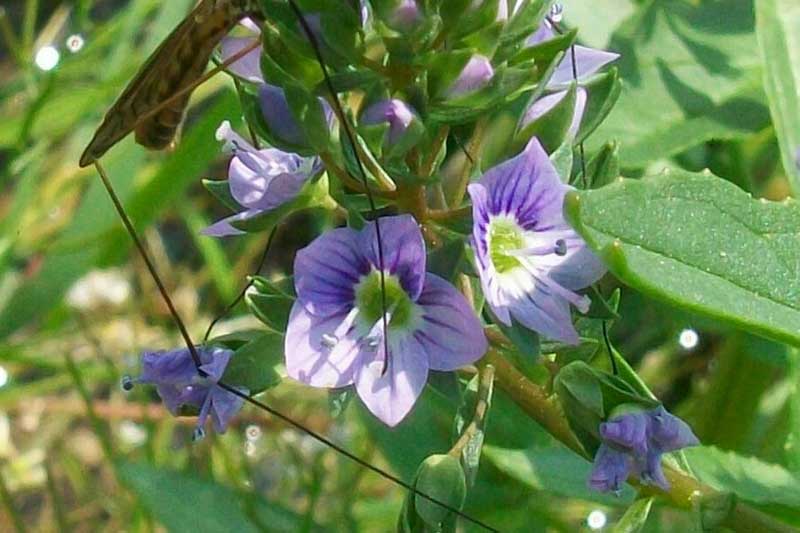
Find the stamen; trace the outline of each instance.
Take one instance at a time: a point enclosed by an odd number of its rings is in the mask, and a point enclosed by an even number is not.
[[[325,348],[331,349],[335,347],[339,342],[339,338],[335,335],[327,334],[323,334],[321,339],[321,343]]]
[[[124,375],[121,380],[121,385],[123,389],[123,390],[128,391],[132,390],[134,386],[134,382],[133,378],[129,375]]]
[[[193,432],[192,435],[192,442],[198,442],[204,439],[205,435],[205,430],[201,427],[196,427]]]
[[[554,250],[555,254],[561,256],[565,256],[567,252],[567,248],[566,241],[563,239],[557,239],[555,244],[555,248]]]

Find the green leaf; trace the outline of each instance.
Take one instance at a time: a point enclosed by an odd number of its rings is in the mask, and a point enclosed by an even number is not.
[[[612,533],[637,533],[643,530],[652,506],[654,499],[653,497],[639,498],[631,505],[620,520],[613,526]]]
[[[724,451],[712,446],[687,448],[684,452],[693,471],[700,480],[718,490],[734,492],[739,498],[758,504],[776,504],[800,509],[800,478],[779,465],[767,463],[757,458],[741,456],[733,452]]]
[[[796,196],[800,192],[800,168],[798,158],[800,154],[800,4],[794,0],[756,0],[755,5],[757,38],[764,68],[764,84],[773,122],[780,147],[783,165]]]
[[[279,384],[281,380],[281,376],[276,367],[283,364],[284,356],[284,341],[283,336],[272,332],[267,332],[245,344],[235,351],[223,375],[223,381],[232,386],[240,386],[248,389],[249,394],[254,395]]]
[[[601,493],[588,488],[587,483],[592,467],[590,463],[559,444],[551,446],[535,446],[522,450],[506,449],[489,445],[484,445],[484,456],[502,471],[513,478],[536,490],[549,492],[568,497],[597,502],[613,506],[627,505],[633,500],[634,492],[630,486],[623,487],[620,496]]]
[[[800,345],[800,208],[792,201],[778,203],[755,200],[732,184],[711,175],[677,171],[644,180],[622,180],[601,189],[569,194],[564,207],[572,225],[602,257],[611,271],[624,282],[648,295],[780,341]]]
[[[230,191],[230,188],[228,180],[217,180],[203,179],[202,181],[203,185],[216,200],[226,207],[235,212],[242,210],[242,206],[234,199]]]
[[[770,123],[761,85],[761,59],[758,55],[754,32],[752,0],[723,0],[694,3],[681,0],[664,0],[644,3],[614,34],[609,49],[622,54],[617,63],[623,83],[622,92],[614,109],[592,137],[598,144],[613,138],[621,143],[620,159],[623,167],[644,167],[649,163],[709,140],[739,138],[759,131]]]
[[[116,469],[121,480],[138,498],[145,507],[171,532],[186,532],[205,531],[212,532],[235,531],[245,533],[263,531],[266,523],[271,531],[297,531],[302,521],[291,512],[250,496],[243,496],[232,489],[213,482],[162,467],[157,468],[149,464],[121,462]]]

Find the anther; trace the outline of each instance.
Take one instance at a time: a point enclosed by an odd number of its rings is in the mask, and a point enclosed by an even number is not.
[[[127,375],[124,375],[121,380],[121,385],[123,389],[123,390],[128,391],[132,390],[134,386],[134,382],[131,376]]]
[[[205,438],[205,432],[203,428],[201,427],[196,427],[193,432],[192,435],[192,442],[198,442]]]
[[[567,247],[565,239],[557,239],[555,243],[554,253],[559,256],[565,256],[567,252]]]

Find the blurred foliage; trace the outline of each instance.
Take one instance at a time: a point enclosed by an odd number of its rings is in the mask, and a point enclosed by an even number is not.
[[[78,170],[77,159],[109,104],[154,48],[191,7],[191,0],[68,1],[18,0],[0,6],[0,379],[0,531],[11,531],[16,518],[31,530],[152,531],[162,525],[171,530],[386,531],[395,527],[406,493],[253,408],[246,408],[228,433],[191,444],[191,426],[171,417],[151,390],[124,395],[118,384],[122,374],[136,372],[136,355],[143,349],[180,344],[170,317],[91,169]],[[574,0],[565,3],[565,26],[579,28],[578,41],[620,52],[621,96],[610,116],[586,141],[596,186],[606,185],[617,171],[633,179],[669,168],[684,177],[707,168],[758,198],[787,198],[798,132],[797,89],[797,9],[788,1]],[[637,250],[622,250],[627,269],[612,270],[644,293],[623,288],[610,339],[650,388],[672,410],[689,421],[706,447],[686,452],[688,463],[700,478],[796,525],[800,524],[800,396],[796,384],[800,376],[795,349],[736,330],[733,325],[756,321],[757,309],[737,309],[734,302],[707,302],[725,322],[689,314],[644,296],[653,293],[635,283],[637,268],[658,269],[658,263],[635,264]],[[267,237],[258,234],[222,242],[198,236],[198,230],[225,213],[200,182],[224,177],[224,161],[213,133],[224,118],[240,124],[242,111],[232,82],[220,75],[197,90],[176,149],[150,154],[126,139],[103,160],[134,222],[142,232],[193,336],[200,338],[211,319],[231,301],[257,264]],[[646,521],[646,531],[688,531],[695,519],[656,500],[635,500],[629,488],[618,498],[597,495],[584,487],[589,464],[562,447],[521,412],[501,390],[495,390],[478,477],[468,493],[464,510],[505,531],[576,531],[588,529],[587,516],[594,510],[632,530]],[[327,395],[286,383],[269,393],[268,402],[356,453],[411,481],[425,457],[446,452],[452,443],[452,422],[463,401],[441,382],[429,386],[409,419],[393,431],[381,425],[356,402],[337,404],[342,413],[331,417]],[[295,250],[334,222],[326,216],[299,213],[278,228],[271,261],[261,273],[267,280],[285,275]],[[791,308],[755,328],[776,339],[796,340],[796,280],[774,290]],[[259,326],[242,303],[216,334]],[[710,283],[701,263],[690,272],[664,268],[674,283]],[[691,252],[712,254],[736,227],[727,223]],[[33,60],[44,46],[53,46],[61,56],[54,69],[43,72]],[[604,196],[640,183],[628,182],[596,191]],[[608,295],[621,284],[609,276],[599,289]],[[614,208],[647,217],[645,205]],[[444,118],[466,113],[443,105],[438,111]],[[269,383],[279,365],[252,380]],[[595,228],[605,222],[599,211],[586,223]],[[694,236],[708,220],[684,226]],[[501,113],[490,127],[510,127]],[[486,146],[488,160],[503,150]],[[527,83],[525,77],[507,77],[508,83]],[[738,289],[747,291],[747,271]],[[753,269],[780,267],[760,262]],[[788,265],[796,275],[796,257]]]

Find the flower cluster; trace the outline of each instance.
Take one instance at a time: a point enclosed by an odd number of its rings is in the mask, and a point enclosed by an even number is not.
[[[427,271],[427,249],[420,226],[426,219],[401,214],[376,218],[357,229],[343,227],[327,231],[296,254],[293,273],[296,296],[285,328],[285,359],[287,375],[310,386],[326,388],[353,387],[368,409],[390,427],[407,417],[427,383],[429,371],[452,371],[478,361],[489,349],[479,312],[449,281]],[[468,188],[472,214],[471,245],[482,291],[493,322],[510,326],[516,323],[550,339],[576,345],[580,339],[572,321],[572,308],[586,313],[590,300],[580,292],[605,274],[604,266],[563,218],[562,205],[569,190],[537,138],[526,138],[522,151],[475,176]],[[261,69],[261,58],[270,52],[259,47],[228,65],[228,71],[246,85],[257,123],[252,143],[237,134],[226,120],[216,133],[231,156],[227,174],[230,196],[242,209],[208,227],[203,233],[216,237],[241,234],[244,222],[293,201],[308,183],[325,171],[342,178],[343,190],[330,191],[342,209],[360,221],[362,211],[351,198],[364,191],[359,180],[345,179],[354,166],[329,102],[320,96],[319,85],[296,99],[301,82],[280,85],[273,73],[269,83]],[[369,144],[368,133],[385,131],[382,147],[392,148],[376,154],[367,167],[373,176],[384,173],[401,185],[380,191],[397,203],[388,207],[388,213],[413,211],[402,195],[411,190],[423,203],[431,196],[422,183],[437,173],[448,150],[447,127],[441,146],[435,145],[433,128],[426,121],[436,104],[469,111],[471,105],[499,106],[532,87],[518,86],[505,95],[506,84],[526,77],[519,73],[503,78],[507,62],[497,60],[487,48],[460,50],[452,64],[444,61],[430,81],[415,71],[416,62],[400,67],[385,87],[371,80],[353,114],[366,141],[359,151]],[[198,373],[185,350],[144,355],[144,372],[137,382],[155,384],[169,409],[177,414],[187,406],[200,410],[200,426],[210,413],[220,431],[242,403],[217,384],[232,352],[207,348],[200,350],[204,362]],[[577,46],[564,55],[545,88],[548,94],[523,111],[521,127],[540,119],[562,99],[573,81],[582,84],[617,55]],[[386,5],[389,12],[372,15],[362,2],[360,33],[372,29],[371,17],[380,17],[375,30],[387,36],[387,50],[399,50],[396,62],[406,61],[417,43],[396,44],[430,22],[427,4],[404,0]],[[321,54],[344,60],[355,48],[336,46],[335,32],[327,33],[325,12],[304,15],[322,50]],[[258,25],[245,19],[246,36],[225,38],[221,45],[221,59],[227,62],[261,37]],[[519,8],[504,1],[490,5],[476,0],[467,10],[491,12],[495,25],[507,24]],[[517,48],[538,46],[556,35],[546,20],[538,30],[520,38]],[[575,137],[587,100],[585,88],[579,86],[574,119],[569,135]],[[379,72],[392,71],[394,61],[369,62],[369,69]],[[327,127],[331,148],[322,149],[315,134]],[[347,70],[336,82],[346,85],[364,71]],[[449,208],[460,214],[460,198]],[[427,176],[414,175],[421,167],[427,167]],[[421,153],[431,144],[434,154]]]
[[[686,423],[660,406],[648,411],[638,410],[615,416],[600,425],[599,431],[603,442],[596,452],[593,469],[588,482],[591,488],[604,492],[619,490],[630,474],[635,474],[643,483],[657,486],[665,490],[670,488],[661,466],[661,454],[700,444],[698,439]]]

